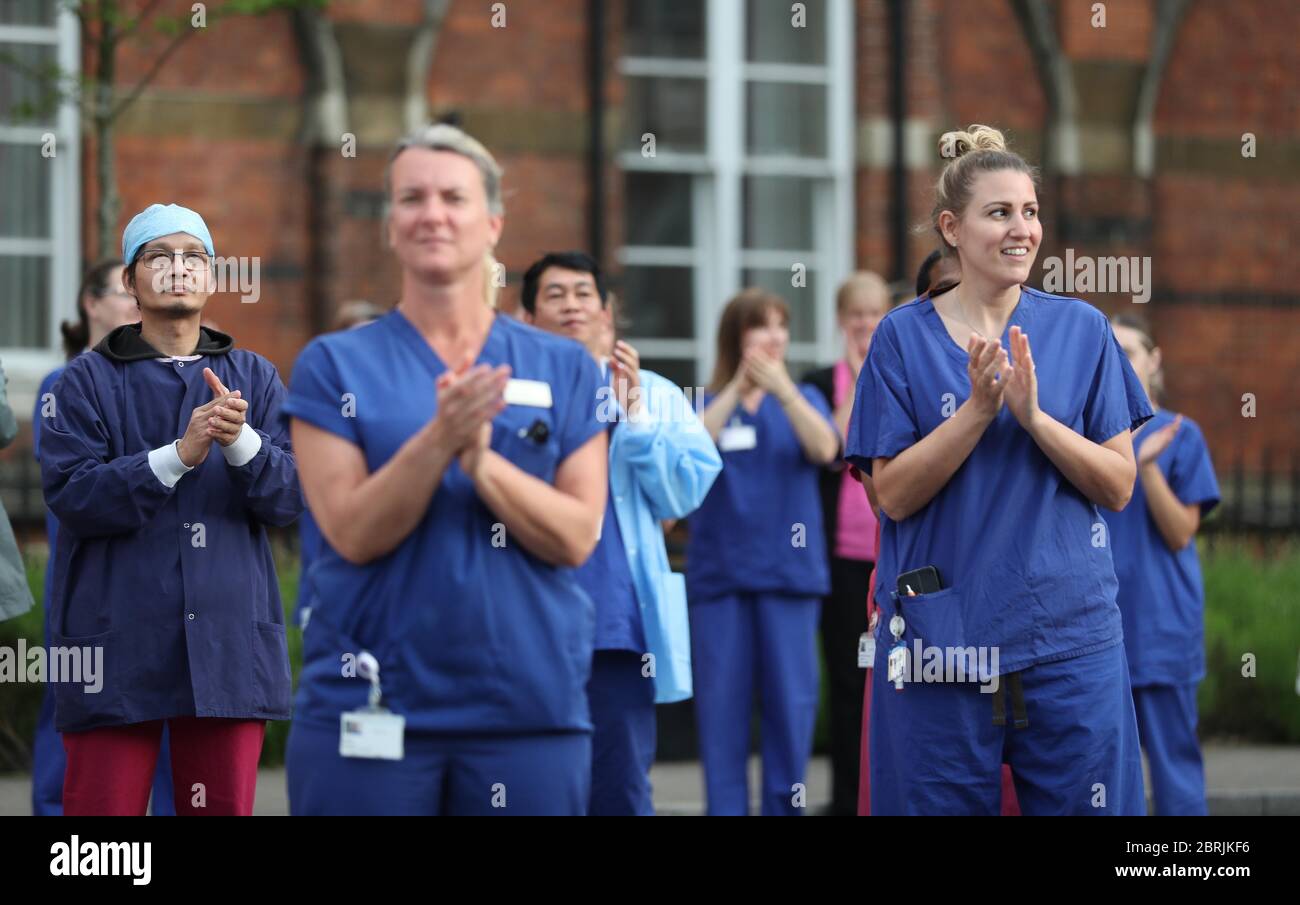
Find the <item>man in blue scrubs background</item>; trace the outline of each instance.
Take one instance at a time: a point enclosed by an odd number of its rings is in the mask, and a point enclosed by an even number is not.
[[[690,697],[689,636],[684,581],[670,571],[660,520],[684,517],[700,505],[722,467],[721,458],[680,388],[660,375],[640,368],[638,352],[627,342],[608,340],[615,332],[608,297],[597,263],[583,252],[550,253],[530,266],[525,276],[521,299],[527,321],[542,329],[579,340],[604,369],[606,396],[593,402],[610,433],[610,488],[600,540],[590,559],[577,570],[579,582],[596,603],[597,630],[588,694],[594,728],[590,815],[648,815],[654,813],[648,772],[655,752],[655,704]]]

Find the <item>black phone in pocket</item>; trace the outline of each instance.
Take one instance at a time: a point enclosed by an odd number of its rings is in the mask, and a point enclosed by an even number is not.
[[[900,598],[911,596],[909,592],[917,594],[924,594],[933,593],[943,589],[940,577],[936,567],[932,566],[925,566],[917,569],[902,573],[897,578],[897,593]]]

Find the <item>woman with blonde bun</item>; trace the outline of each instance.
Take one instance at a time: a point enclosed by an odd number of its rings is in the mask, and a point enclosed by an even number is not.
[[[978,125],[942,136],[939,150],[946,159],[930,219],[945,252],[960,261],[961,282],[949,292],[900,305],[880,322],[861,372],[846,445],[846,459],[872,476],[880,507],[881,536],[870,749],[872,814],[998,814],[1002,762],[1010,763],[1023,814],[1143,814],[1145,807],[1137,728],[1122,637],[1114,567],[1100,508],[1120,511],[1134,492],[1135,462],[1130,433],[1152,416],[1151,405],[1103,313],[1080,300],[1047,294],[1025,286],[1042,238],[1035,172],[992,128]]]

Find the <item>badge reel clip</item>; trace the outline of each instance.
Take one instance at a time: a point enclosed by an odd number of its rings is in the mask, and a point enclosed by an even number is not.
[[[356,657],[358,676],[369,681],[367,708],[354,711],[344,711],[341,716],[340,755],[346,757],[393,760],[401,760],[404,756],[404,732],[405,718],[381,706],[382,697],[379,662],[370,652],[363,651]]]
[[[907,649],[902,639],[906,628],[906,623],[901,613],[901,599],[897,591],[891,591],[891,596],[895,602],[895,613],[889,621],[888,628],[894,639],[888,657],[888,665],[887,680],[893,683],[896,691],[903,691],[907,668]],[[905,586],[908,597],[917,596],[910,586]]]

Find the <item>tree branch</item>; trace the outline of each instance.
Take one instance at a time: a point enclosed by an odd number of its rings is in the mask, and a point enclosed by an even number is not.
[[[132,35],[155,11],[163,0],[149,0],[148,5],[140,12],[132,23],[125,29],[120,32],[119,38],[126,38]]]
[[[185,29],[178,33],[172,41],[156,59],[149,70],[134,87],[129,95],[112,109],[109,118],[114,120],[124,112],[130,105],[136,101],[177,48],[193,33],[194,29]]]

